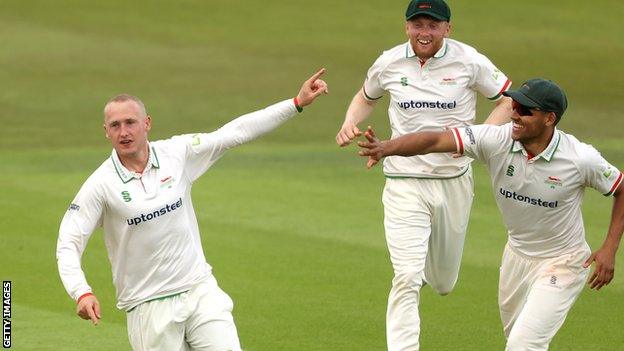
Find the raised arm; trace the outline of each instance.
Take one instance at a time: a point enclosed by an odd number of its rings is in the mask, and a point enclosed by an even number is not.
[[[373,111],[376,104],[377,100],[370,100],[366,99],[362,87],[355,95],[350,104],[346,113],[345,119],[341,128],[336,137],[337,144],[342,147],[349,145],[354,139],[362,134],[357,125],[369,117]]]
[[[391,140],[379,141],[370,125],[364,135],[368,141],[361,141],[357,143],[362,149],[359,153],[360,156],[368,156],[367,168],[370,168],[376,164],[384,157],[393,155],[404,156],[409,156],[439,152],[456,152],[458,151],[452,130],[440,132],[421,132],[408,134]]]
[[[583,267],[588,267],[595,261],[595,268],[588,281],[590,288],[598,290],[604,286],[610,283],[614,276],[614,271],[616,255],[622,235],[624,231],[624,182],[622,182],[615,191],[610,223],[606,238],[601,247],[591,255],[585,263]]]
[[[302,112],[304,107],[310,104],[320,95],[328,93],[328,85],[320,78],[325,72],[324,68],[317,72],[304,82],[295,98],[286,100],[257,111],[252,112],[239,117],[229,122],[219,129],[218,134],[212,135],[221,139],[217,143],[218,148],[222,151],[243,144],[261,136],[275,129],[286,121],[293,117],[297,112]]]
[[[511,116],[513,115],[512,104],[512,99],[503,95],[496,103],[496,105],[484,123],[484,124],[501,125],[505,124],[511,121]]]

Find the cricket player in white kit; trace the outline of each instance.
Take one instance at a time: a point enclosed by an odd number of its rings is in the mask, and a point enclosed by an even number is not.
[[[468,45],[448,38],[450,31],[450,9],[443,0],[412,0],[406,11],[406,31],[409,41],[384,52],[370,68],[363,86],[353,99],[346,113],[345,121],[335,139],[340,146],[346,146],[361,133],[357,125],[370,116],[376,103],[387,91],[390,95],[388,112],[393,139],[416,131],[439,131],[448,128],[472,125],[475,121],[477,92],[497,103],[486,123],[502,124],[508,122],[511,115],[511,99],[500,96],[512,83],[490,60]],[[420,328],[419,305],[421,287],[427,282],[438,294],[446,295],[453,289],[458,277],[464,242],[473,196],[472,172],[469,158],[454,158],[446,153],[408,157],[389,157],[385,159],[383,168],[386,180],[383,196],[385,234],[394,273],[387,309],[386,326],[388,351],[418,350]]]
[[[365,134],[369,142],[358,143],[364,149],[359,154],[369,156],[368,167],[374,166],[380,158],[389,155],[407,156],[435,152],[454,152],[469,156],[484,163],[489,171],[495,198],[508,230],[508,241],[503,254],[499,283],[499,308],[508,350],[547,350],[550,342],[563,323],[568,312],[583,288],[592,262],[596,263],[594,272],[589,279],[589,285],[597,290],[612,280],[617,249],[624,229],[624,190],[622,173],[602,157],[594,148],[555,128],[567,106],[567,100],[563,91],[554,82],[542,79],[532,79],[523,84],[518,90],[503,93],[513,99],[514,113],[511,123],[501,126],[483,125],[459,128],[444,132],[427,132],[410,134],[390,141],[377,141],[371,128]],[[586,187],[591,187],[606,195],[615,197],[610,225],[603,246],[592,254],[586,240],[580,204]]]
[[[134,350],[241,350],[232,314],[233,302],[219,287],[204,256],[191,196],[192,183],[211,167],[226,151],[269,132],[294,116],[319,95],[327,92],[327,84],[319,78],[324,72],[323,68],[303,84],[296,98],[283,101],[233,120],[214,132],[175,136],[170,139],[148,142],[151,119],[139,98],[128,95],[119,95],[106,103],[104,129],[114,148],[111,155],[86,181],[67,210],[60,226],[57,248],[58,269],[64,286],[69,294],[77,303],[77,314],[97,325],[101,316],[99,303],[87,281],[81,266],[81,256],[95,227],[102,226],[117,295],[117,307],[127,311],[127,325],[130,342]]]

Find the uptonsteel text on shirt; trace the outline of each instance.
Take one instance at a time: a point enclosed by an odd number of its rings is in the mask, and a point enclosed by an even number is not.
[[[145,222],[166,214],[179,208],[182,206],[182,200],[180,197],[175,203],[169,204],[161,208],[150,213],[145,214],[141,214],[140,216],[132,218],[128,218],[127,221],[128,225],[138,225],[143,222]]]
[[[397,102],[398,106],[406,110],[410,108],[427,108],[448,109],[454,109],[457,105],[456,101],[449,102],[433,101],[417,101],[412,100],[408,101],[402,102]]]

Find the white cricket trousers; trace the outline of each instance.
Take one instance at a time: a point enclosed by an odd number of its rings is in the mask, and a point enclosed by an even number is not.
[[[209,281],[196,285],[189,291],[166,298],[149,301],[141,304],[127,313],[127,325],[130,344],[135,351],[159,350],[166,351],[191,350],[214,351],[240,351],[241,349],[232,314],[233,303],[229,296],[218,287],[216,280],[213,276]]]
[[[438,294],[446,295],[453,289],[458,277],[464,242],[473,196],[473,186],[472,173],[470,169],[465,174],[457,178],[443,179],[387,178],[383,194],[385,235],[394,272],[391,290],[389,294],[386,321],[387,346],[389,351],[418,350],[420,329],[419,306],[420,290],[425,280]]]
[[[591,253],[589,246],[585,243],[569,253],[550,258],[534,258],[522,254],[507,244],[504,251],[499,280],[499,302],[500,314],[504,332],[507,339],[506,350],[511,351],[529,351],[548,350],[549,343],[563,324],[568,312],[580,294],[588,277],[589,269],[582,266]]]

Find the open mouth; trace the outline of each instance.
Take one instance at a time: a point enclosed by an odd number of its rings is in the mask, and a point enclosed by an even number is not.
[[[417,42],[422,45],[428,45],[433,41],[431,40],[417,39]]]
[[[123,140],[119,142],[121,143],[119,144],[126,146],[130,145],[132,142],[132,140]]]

